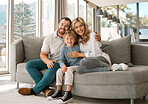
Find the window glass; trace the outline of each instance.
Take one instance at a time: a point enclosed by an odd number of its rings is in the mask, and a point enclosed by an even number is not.
[[[75,9],[76,4],[76,0],[67,0],[67,15],[72,21],[75,17],[76,19],[75,15],[75,11],[76,7]]]
[[[113,18],[116,17],[117,19],[117,6],[106,6],[108,7],[103,7],[101,8],[103,12],[107,12],[108,16],[111,15],[109,16],[113,17],[109,19],[109,17],[104,17],[104,15],[101,19],[102,26],[101,27],[101,39],[104,40],[109,41],[120,38],[120,36],[117,31],[117,22],[112,20],[114,19]]]
[[[147,13],[148,6],[148,2],[143,2],[139,3],[139,18],[140,22],[139,20],[140,26],[139,33],[140,31],[139,36],[140,41],[144,42],[147,41],[148,41],[148,11]]]
[[[79,0],[79,16],[85,20],[84,11],[85,13],[84,7],[85,9],[86,2],[83,0]]]
[[[7,71],[6,66],[6,54],[7,56],[6,51],[6,45],[7,39],[6,41],[7,37],[6,39],[7,34],[6,30],[7,32],[7,8],[8,4],[7,0],[5,1],[6,0],[1,0],[0,3],[0,73],[3,71]]]
[[[45,36],[51,33],[52,32],[54,32],[54,12],[55,14],[54,9],[54,0],[43,0],[42,5],[42,32],[43,36]]]
[[[14,0],[14,32],[13,37],[14,41],[20,38],[22,35],[26,36],[30,36],[35,37],[36,35],[36,10],[37,0]]]
[[[92,30],[92,22],[93,12],[93,8],[91,6],[87,5],[87,24],[89,29]]]

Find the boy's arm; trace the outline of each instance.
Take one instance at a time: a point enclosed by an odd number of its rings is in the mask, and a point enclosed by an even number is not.
[[[60,67],[63,67],[64,66],[66,62],[64,52],[64,47],[63,47],[60,52],[59,61]]]

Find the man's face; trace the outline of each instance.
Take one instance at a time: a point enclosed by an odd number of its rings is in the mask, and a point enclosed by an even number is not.
[[[70,21],[63,19],[62,19],[59,24],[58,27],[58,29],[59,33],[63,35],[65,32],[65,31],[69,30],[70,26]]]

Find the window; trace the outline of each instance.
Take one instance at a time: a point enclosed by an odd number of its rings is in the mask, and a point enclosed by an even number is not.
[[[92,19],[93,15],[93,8],[91,6],[87,5],[87,21],[88,27],[91,31],[92,29],[92,21],[93,17]]]
[[[117,19],[117,6],[107,6],[109,7],[104,7],[100,8],[104,11],[102,12],[108,12],[106,13],[112,17],[112,18],[111,20],[111,17],[109,21],[109,16],[105,17],[103,16],[101,20],[102,24],[101,32],[102,30],[101,35],[101,39],[104,40],[109,41],[120,38],[120,36],[117,32],[117,22],[115,21],[113,21],[113,18],[116,17]]]
[[[144,42],[148,42],[148,14],[147,10],[148,6],[147,8],[148,2],[142,2],[140,3],[139,4],[139,18],[140,22],[139,20],[140,24],[140,26],[139,33],[140,31],[139,36],[140,41]]]
[[[133,35],[134,37],[136,34],[134,32],[137,27],[136,26],[136,21],[137,15],[136,17],[137,12],[136,3],[133,4],[121,5],[119,7],[120,12],[119,12],[121,23],[120,27],[121,35],[122,36],[124,37],[125,36],[129,34]]]
[[[8,4],[7,0],[5,1],[6,0],[1,0],[0,3],[0,73],[3,73],[4,71],[8,71],[6,68],[6,61],[7,63],[6,58],[7,54],[6,53],[6,47],[7,39],[6,41],[7,37],[6,38],[7,34],[7,31],[6,33],[7,29],[7,8]]]
[[[54,0],[43,0],[42,5],[42,32],[43,36],[45,36],[51,33],[52,32],[54,32]]]
[[[36,35],[36,10],[37,0],[14,0],[14,33],[13,37],[14,41],[18,39],[23,35],[26,36],[30,36],[35,37]]]
[[[83,0],[79,0],[79,16],[83,18],[85,21],[85,16],[86,18],[85,14],[85,10],[86,2]]]
[[[76,0],[67,0],[67,16],[72,20],[77,17],[74,16],[76,16],[75,11],[76,7],[75,9],[76,5]]]

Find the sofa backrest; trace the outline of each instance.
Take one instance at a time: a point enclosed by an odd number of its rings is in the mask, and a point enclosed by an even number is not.
[[[108,54],[109,54],[112,63],[125,63],[129,65],[130,67],[131,61],[131,40],[130,42],[131,38],[131,35],[130,35],[126,36],[126,37],[111,41],[102,41],[101,44],[102,42],[102,47],[101,47],[104,52]],[[25,58],[27,61],[30,60],[34,59],[38,59],[40,58],[40,54],[43,41],[45,37],[29,37],[23,36],[23,41],[25,53]]]

